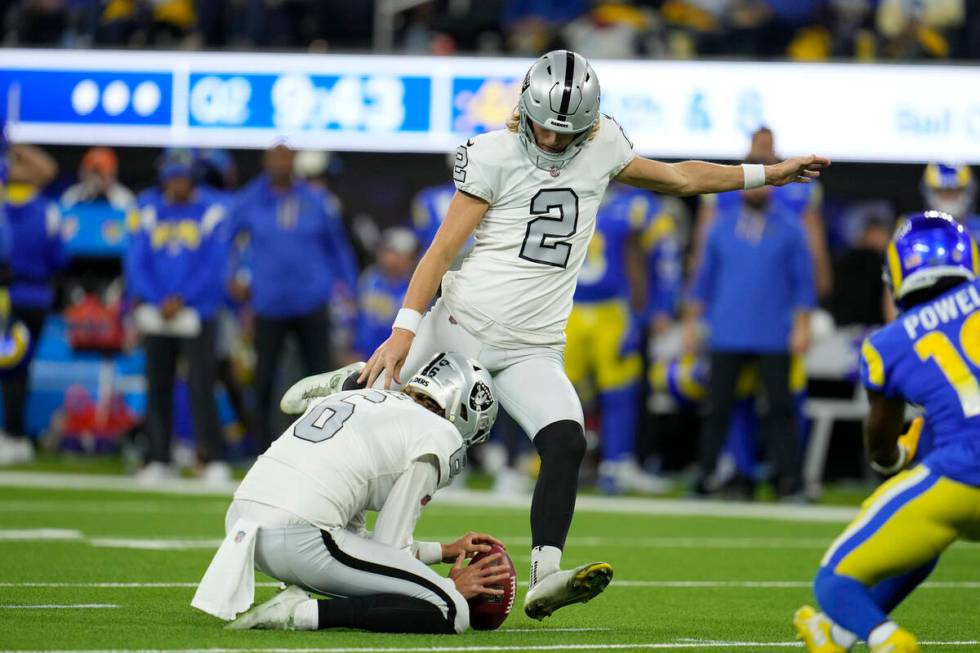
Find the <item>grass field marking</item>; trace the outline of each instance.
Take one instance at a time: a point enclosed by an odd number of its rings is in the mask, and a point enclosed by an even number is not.
[[[87,540],[88,544],[95,547],[108,548],[120,548],[144,550],[184,550],[207,549],[216,550],[222,543],[224,539],[206,538],[184,538],[168,539],[99,537]]]
[[[68,540],[75,541],[83,539],[84,535],[80,531],[72,529],[42,528],[40,529],[0,529],[0,541],[27,541],[50,540]]]
[[[85,501],[35,499],[31,500],[10,500],[0,501],[0,513],[11,513],[26,512],[30,513],[47,512],[92,513],[100,514],[108,512],[140,514],[186,513],[188,506],[183,503],[171,503],[147,501],[112,500],[100,501]],[[200,513],[224,514],[228,507],[226,503],[209,505],[201,503],[193,506],[194,511]]]
[[[629,497],[609,497],[585,495],[577,498],[576,511],[654,516],[664,515],[736,518],[750,518],[781,521],[847,523],[857,515],[857,507],[737,503],[720,501],[697,501],[678,499],[653,499]],[[210,484],[194,479],[169,479],[152,486],[141,486],[132,477],[107,475],[0,471],[0,486],[29,488],[120,491],[126,492],[230,497],[238,483]],[[431,508],[449,507],[528,510],[531,496],[502,497],[487,491],[480,491],[448,489],[440,492]]]
[[[120,608],[123,606],[116,604],[34,604],[6,605],[0,604],[0,609],[105,609]]]
[[[75,588],[116,589],[146,589],[195,588],[199,585],[199,581],[189,582],[60,582],[42,582],[0,582],[0,587],[49,588]],[[256,582],[255,587],[278,587],[280,583],[276,582]]]

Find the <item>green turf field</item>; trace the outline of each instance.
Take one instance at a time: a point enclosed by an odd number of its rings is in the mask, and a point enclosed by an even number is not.
[[[607,592],[588,605],[567,608],[541,623],[530,620],[517,608],[500,631],[456,636],[398,636],[348,632],[296,633],[223,631],[220,622],[189,607],[190,598],[221,537],[226,500],[222,497],[109,491],[0,487],[0,650],[188,650],[301,649],[327,652],[354,651],[683,650],[687,651],[794,650],[789,618],[796,607],[811,600],[808,583],[826,546],[844,524],[705,516],[693,517],[582,511],[576,516],[565,559],[567,566],[600,559],[613,563],[617,575]],[[897,612],[896,618],[919,635],[930,651],[980,651],[980,546],[959,544],[949,551],[930,581]],[[420,539],[448,539],[471,529],[489,531],[509,543],[520,577],[527,569],[528,520],[526,509],[440,505],[438,496],[426,510],[417,533]],[[276,590],[264,584],[256,590],[262,601]]]

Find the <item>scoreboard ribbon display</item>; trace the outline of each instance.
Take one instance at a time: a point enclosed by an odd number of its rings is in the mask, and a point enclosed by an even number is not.
[[[24,50],[10,49],[0,59],[0,110],[12,138],[38,143],[263,148],[283,139],[299,148],[372,151],[448,152],[468,136],[502,126],[514,108],[521,78],[531,62],[524,59],[350,55]],[[602,110],[618,119],[640,153],[659,157],[737,159],[745,154],[749,134],[761,124],[774,129],[781,154],[819,153],[839,160],[901,162],[944,160],[980,163],[980,81],[980,66],[638,61],[594,61],[602,86]]]

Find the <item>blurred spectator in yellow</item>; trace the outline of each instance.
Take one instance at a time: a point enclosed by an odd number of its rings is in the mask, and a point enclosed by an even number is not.
[[[113,149],[106,147],[93,147],[87,151],[82,160],[78,171],[79,181],[66,189],[61,198],[62,206],[67,209],[82,203],[106,202],[115,210],[128,210],[135,205],[135,196],[131,191],[120,183],[117,178],[118,166],[118,159]]]
[[[956,36],[955,32],[964,25],[966,14],[965,0],[881,0],[877,12],[877,27],[884,40],[883,52],[886,56],[897,58],[913,58],[920,57],[943,58],[949,57],[955,44],[951,42]]]

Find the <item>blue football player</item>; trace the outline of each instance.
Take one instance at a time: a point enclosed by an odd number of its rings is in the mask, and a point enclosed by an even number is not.
[[[634,456],[642,373],[641,345],[644,322],[651,322],[655,331],[663,331],[670,324],[678,293],[680,270],[674,220],[657,197],[649,192],[614,186],[609,189],[599,210],[596,231],[589,245],[585,262],[580,272],[574,298],[575,303],[566,328],[565,368],[569,378],[580,391],[585,380],[591,376],[597,390],[601,419],[602,453],[600,467],[600,486],[608,493],[630,491],[653,493],[667,490],[665,482],[640,470]]]
[[[890,620],[888,614],[930,574],[943,550],[959,538],[980,539],[980,285],[980,256],[977,245],[963,226],[947,213],[932,211],[912,215],[897,231],[887,252],[885,277],[900,312],[898,319],[870,336],[861,347],[861,375],[871,403],[864,436],[872,467],[884,475],[897,474],[866,500],[858,517],[833,544],[824,557],[813,586],[822,614],[807,605],[797,611],[793,624],[811,653],[844,653],[858,640],[866,640],[872,653],[913,653],[921,650],[914,635]],[[916,419],[907,434],[901,434],[907,402],[923,407],[932,439],[927,456],[916,456],[923,422]]]
[[[980,214],[975,212],[975,203],[977,188],[976,180],[969,166],[959,164],[931,163],[924,170],[921,188],[925,209],[942,211],[948,213],[965,226],[974,240],[980,240]]]

